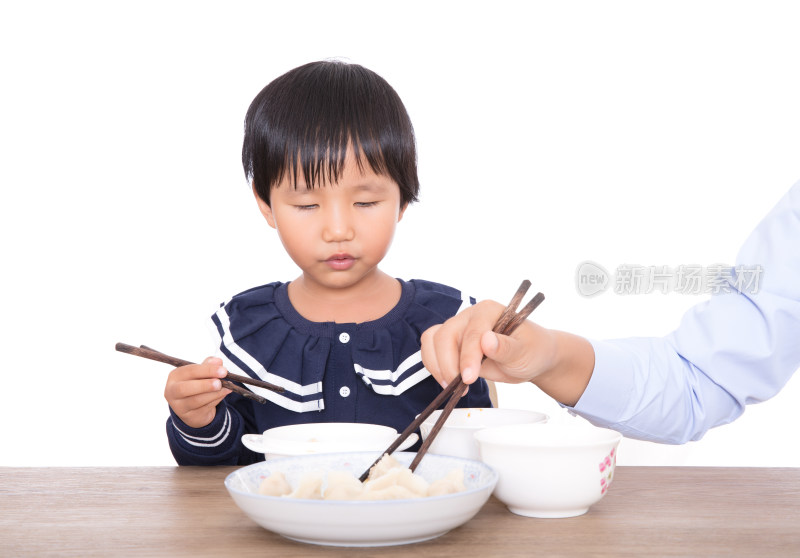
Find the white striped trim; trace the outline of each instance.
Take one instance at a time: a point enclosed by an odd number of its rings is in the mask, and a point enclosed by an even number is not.
[[[364,375],[362,378],[366,384],[370,385],[375,392],[382,395],[400,395],[407,390],[416,385],[431,375],[426,368],[422,368],[422,369],[414,373],[405,380],[396,386],[387,384],[381,385],[372,384],[368,378]]]
[[[211,437],[200,437],[188,435],[180,429],[172,422],[173,427],[188,444],[198,447],[217,447],[225,441],[230,433],[231,427],[231,420],[229,410],[226,408],[226,414],[222,428],[217,434]]]
[[[416,385],[431,375],[429,371],[424,367],[414,373],[397,385],[393,385],[396,381],[412,367],[421,362],[421,351],[418,351],[405,359],[398,367],[395,371],[389,370],[376,370],[368,369],[354,362],[354,370],[361,375],[363,381],[372,388],[374,392],[383,395],[400,395],[412,387]],[[470,298],[462,296],[461,304],[456,313],[456,314],[468,307],[472,306]],[[393,384],[374,384],[372,380],[381,381],[389,381]]]
[[[263,388],[255,386],[244,385],[244,387],[277,405],[291,411],[299,413],[324,410],[325,406],[322,398],[303,402],[299,402],[273,391]],[[221,353],[218,356],[223,360],[223,364],[226,369],[231,372],[242,375],[246,375],[246,373],[225,355]],[[321,383],[317,383],[319,384],[321,389]],[[274,375],[269,376],[276,377]]]
[[[413,366],[421,362],[421,351],[417,351],[402,362],[396,371],[386,370],[375,370],[367,369],[358,364],[354,364],[354,369],[359,373],[371,380],[388,380],[395,383],[400,376],[406,372]]]
[[[357,373],[361,375],[363,381],[372,388],[374,392],[383,395],[400,395],[410,388],[427,378],[430,374],[426,368],[422,368],[395,386],[394,383],[411,368],[421,362],[421,351],[417,351],[402,362],[395,371],[387,370],[375,370],[367,369],[354,362],[354,368]],[[374,384],[372,380],[391,381],[391,384]]]
[[[322,382],[316,382],[306,385],[302,385],[277,375],[269,373],[258,361],[243,349],[236,344],[230,331],[230,321],[223,305],[216,313],[222,327],[223,331],[222,341],[226,348],[238,358],[257,375],[260,379],[279,386],[295,394],[302,396],[314,395],[322,392]],[[261,395],[260,388],[256,388],[251,390]],[[236,367],[237,370],[241,371],[240,367]]]

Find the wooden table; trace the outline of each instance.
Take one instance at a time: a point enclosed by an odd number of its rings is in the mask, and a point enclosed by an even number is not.
[[[409,556],[415,553],[428,557],[605,556],[800,556],[800,468],[770,468],[618,467],[609,493],[584,516],[565,519],[533,519],[513,515],[493,497],[469,523],[434,540],[405,546],[360,549],[316,546],[287,540],[256,525],[236,507],[223,485],[224,477],[235,468],[158,467],[154,468],[0,468],[0,556],[268,556],[281,558],[299,556]]]

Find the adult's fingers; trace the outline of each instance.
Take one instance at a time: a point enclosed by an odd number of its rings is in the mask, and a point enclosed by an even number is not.
[[[441,324],[437,324],[427,329],[421,336],[421,356],[424,366],[437,382],[443,385],[447,383],[447,379],[442,376],[441,369],[438,362],[436,349],[434,339],[436,332],[441,328]]]
[[[481,340],[482,349],[488,360],[484,366],[484,374],[488,379],[490,373],[501,381],[512,382],[519,382],[528,381],[540,373],[544,364],[547,352],[542,343],[547,337],[546,330],[526,320],[513,335],[508,336],[491,332],[484,334]]]
[[[462,326],[460,346],[459,365],[464,383],[471,384],[479,377],[485,352],[482,346],[482,340],[484,335],[491,332],[498,319],[503,312],[504,306],[495,301],[487,300],[478,303],[469,309],[469,313],[463,312],[469,318]]]
[[[459,360],[460,328],[456,325],[462,320],[461,316],[457,315],[442,324],[433,326],[423,334],[422,347],[423,363],[442,386],[446,386],[454,380],[460,372]]]

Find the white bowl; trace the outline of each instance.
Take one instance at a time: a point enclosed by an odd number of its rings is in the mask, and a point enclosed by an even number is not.
[[[225,479],[225,486],[237,505],[254,521],[263,527],[290,539],[313,544],[339,546],[385,546],[412,543],[435,538],[469,521],[489,498],[498,478],[497,473],[484,463],[448,456],[426,455],[415,471],[429,482],[442,478],[454,468],[463,468],[466,491],[440,496],[408,499],[369,501],[345,501],[301,499],[260,495],[258,491],[263,478],[280,470],[291,485],[296,486],[305,473],[317,471],[346,471],[357,477],[380,456],[374,452],[353,453],[319,454],[276,459],[247,466],[233,472]],[[397,452],[391,455],[407,467],[416,454],[409,452]]]
[[[496,470],[500,477],[494,493],[513,513],[525,516],[546,518],[569,517],[583,514],[606,494],[613,479],[616,461],[616,451],[622,436],[618,432],[591,426],[547,423],[549,424],[525,424],[488,428],[474,433],[479,446],[482,460]]]
[[[264,453],[266,460],[291,456],[321,453],[370,451],[381,451],[387,449],[399,435],[396,430],[388,426],[362,423],[310,423],[283,426],[266,430],[262,435],[254,434],[246,434],[242,436],[242,442],[248,448],[258,453]],[[418,440],[417,434],[413,434],[402,443],[398,451],[405,450]]]
[[[485,428],[510,424],[546,422],[549,418],[546,414],[528,410],[497,408],[456,408],[451,412],[442,428],[434,439],[429,449],[430,453],[455,456],[476,460],[480,460],[479,447],[473,436],[476,431]],[[425,440],[441,414],[441,409],[432,413],[420,426],[421,437]]]

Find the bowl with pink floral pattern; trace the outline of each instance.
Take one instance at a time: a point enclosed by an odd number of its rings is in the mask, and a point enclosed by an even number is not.
[[[513,513],[528,517],[551,518],[573,517],[586,513],[590,507],[606,495],[612,483],[616,464],[616,452],[622,437],[617,431],[592,426],[587,423],[547,423],[507,425],[483,429],[473,434],[479,446],[481,460],[499,473],[499,479],[493,494]]]

